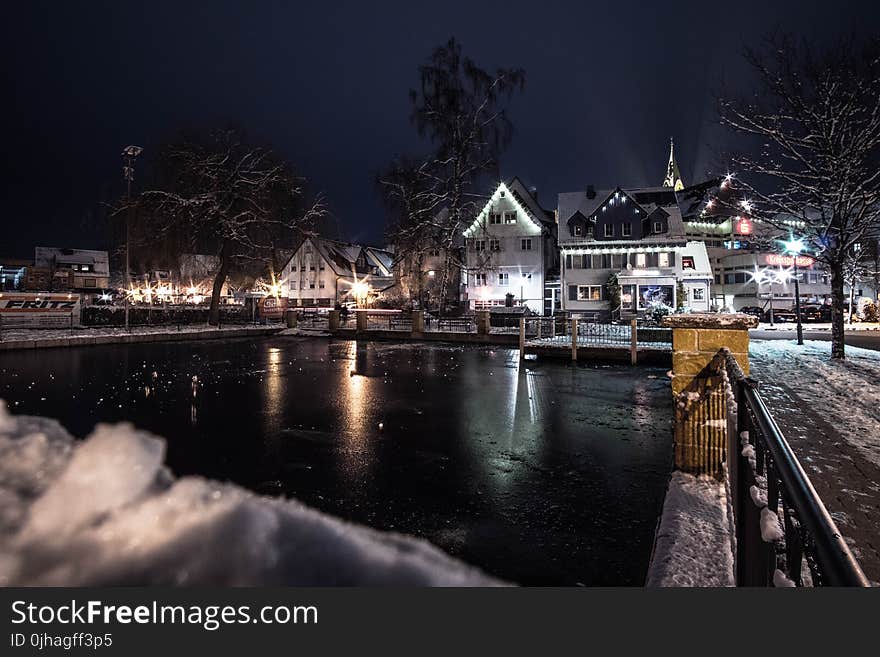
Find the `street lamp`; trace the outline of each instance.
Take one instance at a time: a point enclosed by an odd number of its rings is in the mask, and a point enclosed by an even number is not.
[[[124,160],[123,175],[127,185],[126,198],[127,204],[125,240],[125,271],[124,275],[125,293],[125,329],[129,330],[129,301],[128,297],[130,286],[130,250],[129,245],[131,210],[131,185],[134,174],[134,167],[135,159],[143,152],[143,148],[138,146],[130,145],[123,150],[122,155]]]
[[[797,331],[797,345],[803,345],[803,334],[801,314],[801,307],[799,291],[798,257],[805,248],[803,239],[791,237],[788,241],[784,242],[785,249],[787,253],[791,253],[793,257],[795,292]]]

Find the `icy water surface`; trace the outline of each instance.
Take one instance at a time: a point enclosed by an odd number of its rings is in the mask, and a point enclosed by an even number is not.
[[[11,352],[0,356],[0,393],[14,413],[56,416],[74,435],[85,436],[97,422],[127,420],[168,439],[168,463],[177,475],[195,474],[235,482],[261,493],[294,496],[324,511],[371,526],[423,536],[449,552],[497,576],[523,584],[642,585],[671,462],[671,397],[664,369],[529,361],[519,365],[517,350],[430,344],[393,344],[279,337],[270,339],[121,345]]]

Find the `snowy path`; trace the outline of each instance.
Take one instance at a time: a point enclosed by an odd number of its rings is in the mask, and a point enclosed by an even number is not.
[[[880,583],[880,352],[847,347],[847,361],[830,362],[830,342],[807,341],[802,348],[792,342],[774,341],[753,341],[750,350],[753,376],[760,382],[760,388],[778,423],[872,583]]]

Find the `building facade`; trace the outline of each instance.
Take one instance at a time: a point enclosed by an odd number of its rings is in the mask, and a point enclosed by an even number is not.
[[[673,187],[599,190],[589,187],[584,191],[560,194],[558,203],[559,241],[562,268],[561,272],[562,308],[570,314],[601,319],[623,319],[642,315],[660,303],[673,309],[681,305],[697,312],[709,310],[711,278],[708,256],[702,243],[687,241]],[[619,305],[614,297],[619,285]]]
[[[26,289],[41,291],[52,291],[65,290],[87,292],[98,292],[109,288],[109,257],[107,251],[45,247],[36,247],[34,266],[26,270]]]
[[[340,304],[371,303],[394,285],[393,266],[393,255],[387,250],[321,238],[313,237],[305,240],[294,252],[282,269],[281,278],[284,293],[288,298],[290,307],[323,307],[332,308]]]
[[[483,209],[464,232],[465,244],[465,265],[462,277],[463,299],[470,309],[486,309],[495,306],[514,305],[527,307],[530,311],[539,314],[545,314],[546,285],[559,264],[554,214],[539,205],[536,192],[526,188],[517,177],[507,183],[500,183]]]

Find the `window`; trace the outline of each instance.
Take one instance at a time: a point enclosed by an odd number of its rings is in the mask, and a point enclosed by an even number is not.
[[[302,272],[306,271],[306,268],[304,264],[302,266],[301,264],[300,271]]]
[[[601,268],[606,269],[611,268],[612,264],[611,254],[601,254]]]
[[[324,280],[320,280],[318,286],[323,289],[325,286]]]
[[[622,236],[631,236],[632,234],[632,224],[629,222],[625,222],[627,223],[622,224]]]
[[[646,265],[646,253],[636,253],[635,256],[635,267],[640,268],[644,268]]]
[[[481,252],[485,251],[486,247],[486,241],[484,240],[475,240],[474,244],[475,248],[475,251],[480,252]]]
[[[692,300],[697,301],[703,301],[705,297],[704,296],[705,292],[704,288],[700,287],[701,288],[692,288],[691,292]]]
[[[516,224],[516,212],[504,212],[504,224]]]
[[[315,289],[316,286],[314,281],[310,281],[309,285],[309,289]]]
[[[97,286],[97,279],[95,278],[86,278],[84,281],[84,287],[89,288],[96,288]]]
[[[500,240],[498,239],[491,239],[490,242],[490,250],[493,251],[500,251],[501,249]]]
[[[478,287],[487,285],[487,277],[486,273],[474,273],[474,286]]]
[[[614,228],[612,224],[605,224],[604,227],[604,236],[607,237],[613,237],[614,233]]]
[[[318,267],[320,271],[324,271],[325,267],[324,263],[322,260],[319,264],[319,267]]]
[[[509,274],[503,272],[498,274],[498,286],[509,286]]]
[[[289,282],[289,289],[291,290],[295,290],[296,288],[296,280],[292,279]]]
[[[315,271],[315,266],[313,262],[311,265],[310,263],[309,270],[311,271]]]
[[[311,254],[312,253],[312,249],[311,245],[306,245],[305,248],[304,252],[307,254]]]
[[[658,267],[670,267],[669,256],[669,252],[662,252],[658,254]]]
[[[602,301],[602,286],[598,285],[581,285],[577,287],[577,301]]]
[[[575,224],[573,227],[573,235],[576,236],[582,236],[582,226],[579,224]]]
[[[663,226],[662,222],[656,221],[658,222],[653,222],[653,232],[656,233],[662,233],[663,231]]]
[[[683,270],[691,270],[695,269],[695,265],[693,256],[682,256],[681,262],[681,266]]]
[[[489,223],[493,225],[500,224],[502,223],[502,215],[499,213],[490,213],[489,218]]]
[[[521,250],[532,250],[532,239],[530,238],[523,238],[521,241]]]
[[[532,274],[530,273],[524,273],[526,274],[522,274],[523,281],[528,282],[532,281]]]

